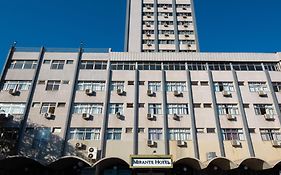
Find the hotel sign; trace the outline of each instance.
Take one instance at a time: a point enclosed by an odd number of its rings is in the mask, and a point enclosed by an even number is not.
[[[172,160],[172,156],[150,155],[146,156],[138,155],[132,155],[131,158],[131,168],[173,168]]]

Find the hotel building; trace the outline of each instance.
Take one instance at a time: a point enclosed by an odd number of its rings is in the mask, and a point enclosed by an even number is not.
[[[0,174],[38,174],[125,175],[218,175],[281,175],[281,53],[206,53],[198,52],[198,46],[192,1],[185,0],[145,0],[141,1],[131,0],[128,4],[126,52],[113,52],[109,49],[97,49],[79,48],[75,49],[23,48],[12,46],[8,54],[1,76],[0,107]],[[168,20],[172,21],[168,36],[162,36],[161,25],[155,25],[149,30],[154,44],[146,47],[147,35],[144,24],[147,19],[148,12],[155,24]],[[182,44],[185,31],[191,31],[186,41],[195,40],[191,43]],[[184,20],[191,21],[186,29],[177,24]],[[161,37],[172,40],[172,44],[161,44]],[[168,12],[168,18],[161,14]],[[182,14],[187,14],[186,19]]]

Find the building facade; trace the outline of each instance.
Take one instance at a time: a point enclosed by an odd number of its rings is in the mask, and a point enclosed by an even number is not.
[[[127,10],[125,52],[113,52],[109,49],[97,49],[79,48],[75,49],[27,48],[11,47],[2,72],[0,82],[0,174],[7,175],[20,174],[91,175],[219,175],[281,175],[281,53],[200,53],[193,4],[193,0],[127,0]]]
[[[87,49],[64,50],[43,48],[39,49],[29,49],[12,47],[1,77],[0,107],[1,113],[1,173],[12,174],[22,173],[35,174],[45,172],[51,174],[135,174],[140,175],[151,174],[155,175],[186,174],[280,174],[281,146],[280,116],[281,92],[281,53],[132,53],[112,52],[108,50],[104,52]]]
[[[127,3],[126,35],[125,42],[125,51],[132,52],[195,52],[199,51],[199,45],[197,37],[196,23],[194,9],[193,0],[128,0]]]

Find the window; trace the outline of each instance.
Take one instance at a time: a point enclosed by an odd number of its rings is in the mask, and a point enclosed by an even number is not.
[[[72,60],[68,60],[67,59],[66,64],[73,64],[74,61]]]
[[[45,60],[44,59],[43,64],[50,64],[51,62],[51,60]]]
[[[161,104],[148,104],[148,113],[151,114],[162,114]]]
[[[37,60],[12,60],[11,64],[10,65],[10,69],[35,69],[37,66]]]
[[[273,105],[269,104],[254,104],[254,108],[256,116],[257,115],[263,115],[268,114],[272,115],[274,114],[274,110]]]
[[[66,103],[62,102],[59,102],[57,105],[57,107],[61,108],[64,107],[65,107]]]
[[[223,140],[244,140],[243,130],[241,129],[231,128],[233,129],[222,129]]]
[[[20,91],[29,90],[29,89],[31,85],[31,81],[5,81],[3,88],[3,90],[5,90],[16,89]]]
[[[169,140],[191,140],[191,134],[190,129],[180,128],[170,128],[169,131]]]
[[[163,65],[163,69],[166,70],[186,70],[185,62],[164,62]]]
[[[77,90],[83,91],[87,89],[89,89],[95,91],[104,91],[105,89],[105,81],[79,81],[77,85]]]
[[[160,128],[149,128],[148,131],[148,139],[151,140],[162,140],[162,129]]]
[[[280,92],[281,90],[281,82],[272,82],[273,88],[275,93],[276,92]]]
[[[100,138],[100,133],[101,129],[99,128],[70,128],[70,132],[69,137],[70,140],[99,140]]]
[[[121,140],[122,128],[108,128],[107,131],[107,140]]]
[[[125,128],[125,133],[133,133],[133,128]]]
[[[268,91],[268,90],[267,86],[265,82],[249,82],[248,85],[249,83],[249,88],[250,92],[255,92],[264,91]]]
[[[61,81],[58,81],[50,80],[47,82],[46,91],[55,91],[59,90],[60,84]]]
[[[7,127],[1,127],[0,130],[0,137],[1,153],[2,155],[6,153],[9,153],[7,154],[14,152],[16,149],[16,145],[18,138],[19,128]]]
[[[139,108],[144,108],[145,103],[144,105],[144,103],[139,103],[138,107],[139,105]]]
[[[139,85],[145,85],[145,81],[139,81]]]
[[[153,92],[161,91],[161,82],[155,82],[157,81],[154,82],[150,81],[152,82],[148,82],[148,89],[152,91]]]
[[[51,137],[51,128],[38,128],[36,131],[32,146],[34,148],[43,148],[47,146]]]
[[[215,128],[206,128],[208,134],[209,133],[215,133]]]
[[[74,111],[72,111],[76,114],[81,114],[85,113],[90,114],[102,114],[102,111],[103,105],[98,103],[94,104],[90,104],[76,103],[78,104],[74,104]]]
[[[233,67],[234,70],[239,71],[262,71],[263,69],[261,63],[232,63]]]
[[[25,106],[25,104],[23,103],[0,103],[0,113],[11,114],[24,114]]]
[[[65,61],[63,60],[53,60],[51,64],[51,69],[56,69],[61,70],[65,67],[64,66]]]
[[[201,134],[205,132],[205,129],[203,128],[196,128],[196,133],[201,133]]]
[[[279,62],[275,62],[277,63],[263,63],[264,65],[265,70],[272,71],[281,71],[281,70]]]
[[[227,115],[225,114],[238,115],[239,113],[238,106],[235,104],[218,104],[218,107],[219,115]]]
[[[111,69],[114,70],[135,70],[136,64],[135,62],[111,62]]]
[[[188,62],[187,65],[188,70],[207,70],[206,65],[206,63],[202,62],[197,63],[199,62]]]
[[[128,81],[128,85],[134,85],[134,81]]]
[[[161,62],[138,62],[138,69],[141,70],[161,70]]]
[[[280,129],[260,129],[261,137],[263,141],[279,140],[281,140],[281,134]]]
[[[201,103],[194,103],[193,106],[195,108],[201,108]]]
[[[107,67],[107,62],[105,61],[82,61],[80,67],[80,69],[90,69],[101,70],[105,70]]]
[[[214,87],[216,92],[220,92],[225,91],[233,92],[234,90],[233,83],[231,82],[214,82]]]
[[[210,103],[204,103],[203,106],[205,108],[212,108],[212,104]]]
[[[41,109],[40,113],[42,114],[49,113],[54,114],[56,106],[56,103],[42,103]]]
[[[168,112],[168,114],[172,114],[187,115],[188,113],[188,105],[186,104],[167,104]]]
[[[111,86],[111,90],[113,91],[119,89],[124,90],[124,82],[122,81],[112,81]]]
[[[119,112],[121,114],[123,114],[123,104],[121,103],[116,103],[114,104],[110,104],[110,108],[109,111],[110,109],[109,113],[111,114],[115,114]]]
[[[144,133],[145,132],[144,128],[138,128],[138,133]]]
[[[127,108],[133,108],[134,104],[133,106],[133,103],[127,103]]]
[[[206,81],[200,81],[200,85],[203,86],[208,86],[210,84]]]
[[[186,91],[186,82],[167,82],[166,87],[167,91],[179,91],[181,92]]]
[[[40,85],[44,85],[45,84],[45,80],[39,80],[38,83]]]

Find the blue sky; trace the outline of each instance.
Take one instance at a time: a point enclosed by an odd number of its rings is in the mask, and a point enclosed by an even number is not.
[[[123,51],[126,4],[126,0],[55,0],[0,0],[0,68],[6,58],[9,47],[13,41],[18,41],[18,47],[39,47],[43,45],[47,47],[57,47],[62,48],[71,47],[78,47],[81,40],[85,43],[85,47],[98,48],[111,47],[115,51]],[[195,4],[200,47],[201,51],[206,52],[274,52],[281,51],[281,0],[194,0]]]

